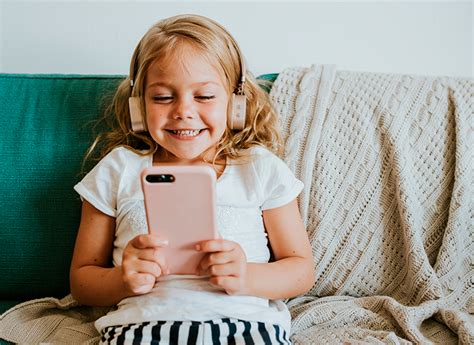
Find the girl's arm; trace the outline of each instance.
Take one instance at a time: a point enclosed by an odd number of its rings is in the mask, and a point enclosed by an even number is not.
[[[263,217],[270,244],[276,261],[266,264],[248,264],[248,289],[254,295],[274,299],[286,299],[305,293],[315,284],[315,268],[312,253],[312,249],[295,198],[295,200],[286,205],[276,208],[263,211]]]
[[[314,266],[311,246],[295,200],[288,204],[277,208],[263,211],[263,217],[270,244],[275,258],[274,262],[262,264],[254,263],[246,263],[246,259],[242,249],[237,243],[223,240],[208,241],[201,244],[200,251],[210,252],[201,263],[202,272],[211,275],[210,281],[230,294],[259,296],[270,299],[287,299],[305,293],[312,287],[315,281]]]
[[[161,275],[161,268],[167,269],[158,249],[164,244],[149,234],[136,237],[130,241],[124,251],[122,266],[112,267],[111,261],[115,234],[115,219],[99,211],[88,202],[83,202],[81,219],[70,270],[70,286],[72,295],[80,304],[95,306],[111,306],[116,304],[124,298],[149,292],[154,286],[156,278]]]

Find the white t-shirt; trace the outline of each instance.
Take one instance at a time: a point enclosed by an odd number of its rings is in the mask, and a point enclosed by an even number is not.
[[[251,152],[252,160],[245,164],[228,162],[223,173],[216,182],[217,209],[217,224],[219,233],[222,238],[234,241],[240,244],[246,255],[248,262],[265,263],[269,261],[270,254],[261,211],[282,206],[296,198],[303,188],[303,183],[297,179],[283,161],[263,147],[255,147]],[[120,302],[116,310],[97,320],[95,324],[99,332],[104,328],[110,326],[161,320],[188,320],[203,321],[228,317],[252,321],[260,321],[279,325],[290,332],[290,314],[283,301],[271,300],[253,296],[231,296],[211,285],[205,277],[195,276],[170,275],[160,279],[150,293],[143,295],[126,298]],[[80,196],[105,214],[116,218],[116,229],[113,253],[113,262],[115,266],[121,265],[123,251],[129,241],[136,236],[148,232],[142,191],[139,177],[142,169],[152,166],[152,155],[142,156],[122,147],[113,150],[98,163],[74,188]]]

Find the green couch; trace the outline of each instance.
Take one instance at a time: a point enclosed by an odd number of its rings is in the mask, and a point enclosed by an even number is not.
[[[0,287],[0,314],[14,305],[26,300],[43,297],[62,297],[69,293],[69,267],[80,218],[81,202],[73,187],[81,178],[81,167],[84,154],[93,139],[93,126],[111,100],[118,84],[123,80],[124,76],[74,75],[38,75],[0,74],[0,126],[2,130],[1,155],[0,194],[2,198],[0,212],[0,276],[2,280]],[[265,75],[264,79],[274,79],[277,75]]]
[[[69,293],[69,267],[80,217],[81,201],[72,188],[79,181],[83,156],[92,139],[92,122],[99,117],[123,76],[47,75],[26,75],[0,74],[0,129],[2,127],[1,152],[0,194],[2,199],[0,213],[0,276],[2,280],[0,287],[0,313],[22,301],[46,296],[61,297]]]

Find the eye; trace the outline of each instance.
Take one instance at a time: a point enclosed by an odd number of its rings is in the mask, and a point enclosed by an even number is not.
[[[195,98],[199,100],[206,101],[211,100],[215,98],[215,96],[211,95],[207,95],[205,96],[196,96]]]
[[[170,103],[173,99],[173,97],[171,96],[153,96],[152,99],[154,102],[159,103]]]

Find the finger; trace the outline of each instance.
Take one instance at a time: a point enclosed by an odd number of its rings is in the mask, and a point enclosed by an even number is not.
[[[159,259],[150,263],[157,265],[159,268],[159,272],[156,276],[156,278],[159,278],[160,276],[170,274],[170,270],[164,255],[161,255]],[[149,262],[147,261],[142,261],[145,262]]]
[[[161,269],[161,275],[169,274],[169,269],[166,258],[165,253],[159,248],[150,248],[146,249],[135,249],[135,256],[130,260],[135,263],[135,260],[153,263],[159,265]]]
[[[149,292],[153,287],[156,281],[155,277],[149,274],[141,273],[136,273],[132,275],[128,281],[128,285],[130,286],[131,291],[135,294],[143,294]]]
[[[127,272],[130,272],[130,274],[134,274],[138,273],[149,274],[157,278],[161,276],[162,274],[162,269],[160,265],[158,263],[150,261],[142,260],[135,260],[134,262],[127,265],[126,268]]]
[[[161,248],[146,248],[144,249],[136,249],[136,257],[139,259],[148,261],[157,262],[164,261],[165,255]]]
[[[155,277],[153,275],[146,273],[136,273],[132,275],[132,280],[135,286],[148,285],[153,283],[153,285],[155,281]]]
[[[229,263],[233,261],[233,255],[229,252],[215,252],[204,256],[199,265],[199,268],[203,271],[207,271],[208,268],[213,265],[217,265]]]
[[[161,239],[154,235],[146,234],[142,235],[139,235],[135,237],[130,241],[133,247],[140,249],[151,248],[163,247],[168,245],[168,241],[166,240]]]
[[[216,252],[231,251],[235,249],[237,245],[235,242],[227,240],[221,239],[215,239],[217,240],[213,240],[203,241],[196,245],[196,250],[200,251],[201,252]]]
[[[162,274],[163,275],[169,274],[170,272],[166,257],[164,252],[158,248],[157,250],[156,248],[152,250],[152,261],[156,263],[160,266]]]
[[[214,276],[209,278],[209,281],[212,285],[222,289],[226,291],[226,293],[230,294],[234,294],[238,292],[238,279],[234,277],[230,276]]]
[[[234,264],[230,263],[232,264],[212,265],[210,266],[207,271],[209,275],[214,276],[237,276],[241,273],[240,272],[238,268],[238,265]]]

